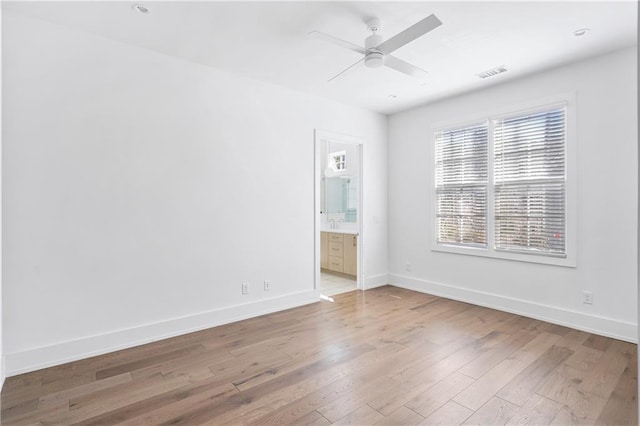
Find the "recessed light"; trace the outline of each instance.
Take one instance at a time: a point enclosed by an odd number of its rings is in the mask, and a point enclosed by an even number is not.
[[[132,6],[132,8],[136,11],[143,14],[149,14],[150,12],[150,10],[146,7],[140,4],[137,4]]]
[[[583,36],[590,32],[590,29],[588,28],[582,28],[573,32],[574,36],[578,37]]]

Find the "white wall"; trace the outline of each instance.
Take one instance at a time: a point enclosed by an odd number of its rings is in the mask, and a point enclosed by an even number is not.
[[[511,311],[632,341],[637,341],[637,196],[638,174],[637,135],[637,51],[633,48],[410,110],[391,116],[389,122],[389,265],[391,282],[397,285]],[[435,124],[570,91],[575,92],[577,102],[578,186],[578,235],[577,268],[569,268],[430,251],[432,226],[428,219],[432,207],[429,188],[425,186],[431,172],[432,156],[429,128]],[[594,291],[594,305],[582,305],[582,290]],[[412,272],[405,271],[406,262],[412,263]]]
[[[316,300],[314,283],[314,128],[359,136],[364,140],[364,188],[365,279],[387,277],[387,117],[262,83],[5,11],[3,18],[4,106],[4,266],[5,350],[9,375],[154,339]],[[241,282],[250,281],[251,295],[241,296]],[[272,280],[272,292],[262,292],[262,280]]]

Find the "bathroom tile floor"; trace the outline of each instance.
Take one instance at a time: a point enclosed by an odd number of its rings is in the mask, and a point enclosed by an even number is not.
[[[334,275],[329,273],[321,272],[321,294],[326,296],[330,296],[347,292],[352,291],[357,289],[357,284],[355,278],[353,279],[347,278],[342,276]]]

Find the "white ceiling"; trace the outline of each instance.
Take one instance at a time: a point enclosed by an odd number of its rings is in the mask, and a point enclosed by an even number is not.
[[[637,2],[576,2],[450,2],[242,2],[165,2],[136,0],[129,2],[3,2],[3,8],[242,75],[387,114],[414,106],[585,58],[637,45]],[[441,26],[394,52],[395,56],[428,71],[430,76],[423,82],[387,68],[371,69],[361,66],[328,84],[327,80],[359,59],[359,54],[307,35],[315,29],[363,46],[368,33],[364,19],[375,16],[382,20],[381,34],[387,39],[432,13],[443,22]],[[501,65],[508,67],[508,72],[483,80],[473,75]],[[586,26],[592,30],[584,37],[574,37],[573,31]],[[151,13],[143,15],[131,7],[137,3],[147,6]]]

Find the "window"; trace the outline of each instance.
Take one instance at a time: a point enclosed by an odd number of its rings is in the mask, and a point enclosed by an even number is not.
[[[437,239],[439,243],[482,247],[486,247],[487,159],[487,124],[483,123],[478,125],[436,132],[436,167]]]
[[[329,167],[333,169],[334,172],[342,172],[346,171],[346,151],[341,151],[333,152],[329,154]]]
[[[500,250],[513,250],[532,253],[564,256],[566,252],[565,239],[565,114],[564,107],[531,114],[511,116],[494,121],[494,163],[495,249]]]
[[[526,112],[487,118],[481,122],[441,129],[434,132],[435,152],[435,213],[436,249],[447,248],[451,251],[517,259],[533,254],[564,259],[567,255],[567,159],[566,108],[564,104]]]

